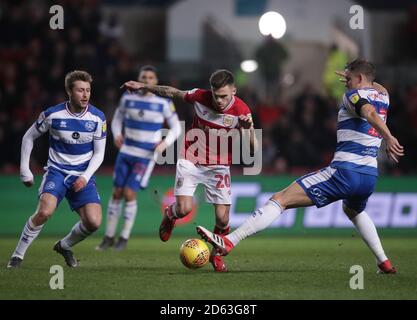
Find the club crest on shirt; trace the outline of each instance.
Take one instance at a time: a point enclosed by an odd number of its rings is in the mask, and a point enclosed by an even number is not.
[[[62,128],[66,128],[67,126],[67,125],[66,121],[60,121],[60,125],[58,125]]]
[[[139,110],[138,112],[138,116],[141,117],[145,116],[144,115],[144,111],[143,110]]]
[[[90,132],[93,131],[94,131],[95,123],[92,121],[87,121],[85,124],[85,126],[86,130]]]
[[[224,115],[223,122],[223,124],[227,127],[228,127],[232,126],[234,118],[234,116],[228,115]]]

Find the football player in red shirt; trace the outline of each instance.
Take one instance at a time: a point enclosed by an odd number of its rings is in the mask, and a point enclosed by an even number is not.
[[[170,98],[179,98],[193,105],[195,112],[192,125],[186,132],[184,145],[182,149],[180,158],[177,162],[175,190],[176,201],[165,209],[159,232],[162,241],[166,241],[170,238],[177,219],[184,217],[192,211],[193,203],[193,196],[198,184],[202,183],[205,187],[205,197],[207,202],[214,205],[216,220],[214,233],[225,235],[229,234],[229,213],[231,201],[230,196],[230,172],[229,167],[232,161],[233,148],[229,138],[238,131],[240,138],[244,135],[250,139],[250,150],[254,150],[256,142],[250,108],[241,99],[237,97],[233,74],[227,70],[217,70],[210,77],[210,84],[211,90],[195,89],[188,91],[183,91],[169,86],[149,85],[134,81],[127,82],[122,86],[131,91],[142,90],[148,91],[160,96]],[[227,268],[222,258],[213,251],[210,260],[216,272],[226,272]],[[240,152],[240,148],[235,148],[236,152]],[[213,140],[217,141],[213,146]]]

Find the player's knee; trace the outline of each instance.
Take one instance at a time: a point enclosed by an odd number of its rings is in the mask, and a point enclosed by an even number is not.
[[[283,190],[284,191],[280,191],[274,194],[271,198],[272,199],[278,202],[284,210],[286,208],[287,204],[285,200],[285,191]]]
[[[99,216],[90,217],[86,219],[83,222],[84,226],[91,232],[94,232],[100,227],[101,223],[101,215]]]
[[[132,190],[128,188],[124,188],[123,191],[123,195],[124,199],[128,202],[136,200],[136,193]]]
[[[343,210],[347,217],[351,220],[359,214],[358,212],[352,209],[351,209],[344,204],[343,205]]]
[[[113,190],[113,192],[112,196],[113,200],[121,200],[123,196],[123,190],[121,188],[117,188]]]
[[[46,208],[39,208],[36,213],[35,215],[35,219],[39,222],[43,224],[44,223],[52,216],[53,212],[53,210],[50,210]]]

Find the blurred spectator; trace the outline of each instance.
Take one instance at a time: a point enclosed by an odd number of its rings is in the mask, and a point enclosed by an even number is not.
[[[275,102],[275,100],[272,96],[268,95],[265,99],[258,102],[255,108],[256,110],[257,119],[262,125],[262,129],[266,130],[270,129],[274,124],[278,122],[280,118],[286,111],[284,107]]]
[[[106,19],[102,21],[99,26],[99,30],[101,34],[107,38],[117,40],[121,38],[123,36],[124,32],[123,26],[121,25],[118,17],[117,14],[113,13]]]
[[[326,62],[323,74],[323,83],[326,93],[330,96],[336,99],[340,99],[345,90],[344,84],[339,81],[340,76],[336,75],[335,72],[337,70],[343,70],[348,62],[348,58],[347,54],[338,48],[334,43],[330,48],[329,55]]]
[[[9,2],[3,4],[0,19],[0,56],[1,60],[0,69],[0,146],[9,151],[1,156],[0,165],[4,169],[19,166],[21,137],[42,110],[66,99],[64,84],[65,74],[74,69],[87,69],[94,77],[92,102],[110,114],[120,94],[119,87],[122,82],[135,76],[136,72],[126,52],[119,42],[122,31],[116,16],[112,15],[109,21],[101,23],[101,16],[97,1],[81,1],[65,2],[65,28],[61,30],[51,30],[48,23],[49,13],[44,2]],[[49,144],[42,137],[33,152],[33,162],[44,163],[46,159],[41,158]],[[108,26],[101,30],[108,39],[104,40],[99,36],[99,26]],[[115,160],[110,158],[108,163]]]
[[[257,49],[255,53],[255,57],[257,62],[259,66],[259,70],[264,80],[265,84],[266,94],[269,95],[275,94],[280,90],[274,90],[277,86],[281,76],[281,72],[283,64],[288,57],[288,52],[281,42],[275,39],[271,36],[267,36],[264,41]]]

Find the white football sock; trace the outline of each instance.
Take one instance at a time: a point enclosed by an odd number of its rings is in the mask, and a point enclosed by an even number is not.
[[[121,213],[122,205],[123,204],[121,200],[115,200],[111,198],[108,204],[107,213],[107,222],[106,227],[105,236],[112,238],[115,236],[117,226],[119,218]]]
[[[87,229],[83,224],[82,221],[78,221],[73,227],[69,234],[62,239],[61,242],[61,247],[64,249],[68,250],[73,246],[86,238],[93,233]]]
[[[171,204],[170,207],[171,210],[168,210],[168,217],[170,220],[174,220],[178,219],[178,216],[176,210],[177,203],[175,202]]]
[[[383,261],[387,260],[387,258],[382,247],[376,228],[373,222],[365,211],[363,211],[353,218],[351,220],[356,227],[358,231],[361,235],[363,239],[375,256],[378,264],[382,263]]]
[[[134,200],[125,203],[124,216],[124,220],[125,220],[123,228],[121,232],[121,237],[125,239],[129,239],[132,228],[134,224],[137,212],[137,202],[138,201]]]
[[[280,204],[276,200],[270,199],[264,206],[256,210],[244,223],[231,233],[226,236],[235,246],[242,240],[268,227],[273,221],[279,217],[283,210]]]
[[[32,215],[28,220],[25,225],[18,243],[14,252],[13,251],[12,257],[18,257],[22,259],[23,259],[27,249],[36,238],[39,234],[41,230],[44,225],[35,226],[32,221]]]

